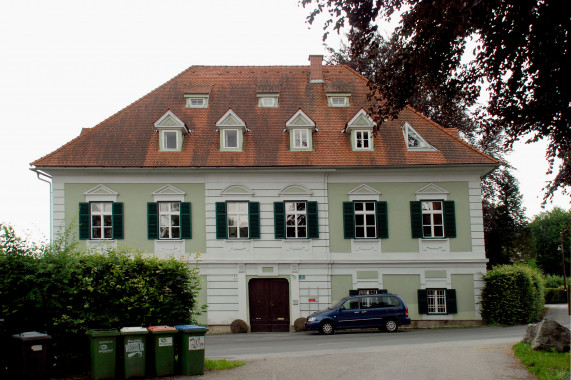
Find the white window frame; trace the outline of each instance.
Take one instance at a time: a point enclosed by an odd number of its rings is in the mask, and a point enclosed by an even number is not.
[[[159,240],[180,240],[181,238],[180,202],[176,201],[162,201],[158,202],[159,214]],[[173,216],[178,216],[178,224],[173,222]],[[173,209],[173,205],[177,205],[178,210]],[[163,231],[167,232],[166,236],[163,236]],[[178,236],[173,232],[178,230]],[[168,206],[164,210],[162,206]]]
[[[190,108],[204,108],[205,99],[203,98],[189,98],[189,102]]]
[[[209,95],[185,95],[186,101],[186,108],[208,108],[209,99]],[[197,99],[203,101],[200,103],[191,104]]]
[[[328,105],[331,107],[349,107],[349,95],[343,95],[339,94],[341,95],[328,95]]]
[[[307,239],[308,234],[307,207],[307,202],[303,201],[285,201],[284,204],[285,213],[285,217],[286,239]],[[298,210],[298,204],[304,204],[303,210]],[[303,215],[305,222],[301,223],[299,219]],[[294,231],[291,237],[290,235],[290,231]],[[300,229],[305,232],[300,234]],[[289,224],[290,220],[293,223]]]
[[[112,206],[113,202],[101,201],[96,202],[89,202],[90,212],[90,236],[92,240],[113,240],[113,223]],[[99,237],[95,237],[94,230],[99,230]],[[99,206],[99,210],[95,212],[93,208],[97,205]],[[99,225],[95,226],[94,220],[99,220]],[[109,237],[105,237],[105,232],[109,230]],[[105,225],[106,217],[110,217],[108,218],[109,223]],[[105,206],[109,206],[108,207],[107,211]]]
[[[226,201],[227,215],[227,239],[249,239],[249,202],[247,201]],[[235,218],[236,221],[235,226],[231,226],[231,217]],[[234,205],[238,206],[236,210],[232,210]],[[244,227],[247,231],[241,231]],[[236,233],[232,233],[233,229],[235,229]]]
[[[261,96],[263,95],[258,95],[258,107],[261,108],[277,108],[279,103],[278,102],[278,96],[272,95],[267,95]]]
[[[423,238],[432,238],[441,239],[445,238],[444,221],[444,202],[441,200],[421,200],[422,226]],[[437,203],[440,205],[438,210],[434,207]],[[441,234],[437,234],[436,231],[437,229],[441,230]],[[431,229],[429,233],[425,232],[427,228]],[[440,219],[440,223],[438,223],[438,218]]]
[[[442,288],[437,288],[433,289],[426,289],[427,293],[428,314],[447,314],[446,299],[446,289]]]
[[[224,129],[222,130],[223,134],[223,144],[224,149],[239,149],[240,145],[239,137],[240,133],[241,132],[237,129],[232,128],[230,129]],[[234,146],[229,146],[228,143],[228,133],[233,131],[236,135],[236,145]]]
[[[173,130],[163,130],[161,131],[162,135],[162,150],[165,151],[178,151],[179,149],[179,131]],[[167,134],[174,134],[175,138],[175,147],[168,147],[167,144]]]
[[[372,148],[372,134],[370,130],[356,130],[354,131],[355,135],[355,150],[371,150]],[[367,147],[363,146],[366,141]],[[359,145],[360,141],[362,146],[360,148]]]
[[[297,128],[299,129],[293,129],[293,147],[296,149],[306,149],[310,148],[309,141],[309,130],[307,129]]]
[[[373,239],[377,238],[376,212],[376,202],[372,201],[354,201],[353,204],[354,209],[355,225],[355,239]],[[368,228],[374,227],[374,236],[369,236]],[[367,216],[372,215],[373,221],[372,225],[367,222]],[[359,215],[363,217],[363,224],[358,224],[357,220]],[[358,236],[358,228],[363,228],[363,236]],[[367,204],[373,204],[373,210],[367,210]],[[357,210],[357,203],[363,206],[363,210]]]

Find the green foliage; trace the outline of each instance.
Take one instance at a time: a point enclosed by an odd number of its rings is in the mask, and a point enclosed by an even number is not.
[[[556,288],[561,287],[564,285],[563,276],[559,275],[554,275],[548,274],[544,276],[544,281],[546,289],[547,288]],[[567,284],[570,284],[571,277],[567,277]]]
[[[245,362],[235,361],[229,361],[224,359],[218,360],[213,360],[205,359],[205,369],[208,370],[223,370],[230,369],[242,366],[246,364]]]
[[[75,365],[82,367],[87,356],[86,331],[92,329],[132,326],[169,325],[194,323],[193,317],[195,302],[194,296],[200,288],[198,270],[174,259],[161,259],[123,250],[111,250],[105,253],[91,253],[83,252],[61,240],[48,247],[39,247],[28,245],[14,234],[14,230],[7,226],[1,226],[0,240],[0,314],[5,320],[5,326],[11,334],[27,331],[45,331],[52,335],[55,354],[58,358],[54,364],[61,368],[71,368]]]
[[[532,241],[536,254],[536,264],[547,274],[563,274],[562,261],[562,257],[560,249],[561,239],[561,233],[567,228],[571,228],[571,209],[566,211],[560,208],[556,207],[550,211],[543,212],[536,216],[529,225]],[[570,268],[571,236],[571,230],[568,230],[564,240],[564,247],[566,255],[566,274],[570,275]]]
[[[485,285],[481,297],[482,317],[485,323],[490,324],[494,323],[504,325],[519,325],[537,321],[543,312],[544,304],[544,285],[541,272],[526,265],[518,264],[514,265],[500,265],[488,272],[484,277]]]
[[[570,353],[551,352],[538,350],[533,350],[529,344],[523,341],[513,346],[515,354],[531,373],[536,376],[538,380],[561,380],[566,379],[570,372]]]
[[[563,304],[567,303],[567,292],[566,294],[565,289],[562,285],[561,287],[555,288],[546,288],[545,297],[545,303],[548,304]]]

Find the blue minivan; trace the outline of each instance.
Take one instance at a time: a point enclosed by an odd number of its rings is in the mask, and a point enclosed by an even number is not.
[[[363,328],[378,328],[385,331],[391,332],[395,332],[400,325],[408,325],[412,322],[408,315],[408,309],[401,297],[395,294],[371,294],[363,295],[351,296],[344,298],[325,310],[313,313],[308,316],[305,325],[307,331],[318,331],[326,335],[331,334],[336,330],[344,329]]]

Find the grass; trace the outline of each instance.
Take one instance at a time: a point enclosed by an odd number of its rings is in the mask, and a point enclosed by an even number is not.
[[[246,364],[245,362],[235,361],[229,361],[224,359],[220,360],[213,360],[205,359],[205,369],[208,370],[222,370],[235,368]]]
[[[534,375],[540,380],[544,380],[565,379],[570,372],[570,352],[564,353],[537,350],[533,350],[529,344],[523,341],[513,346],[515,355],[517,356],[526,367],[528,371]]]

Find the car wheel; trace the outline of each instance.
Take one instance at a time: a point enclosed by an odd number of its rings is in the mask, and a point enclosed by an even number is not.
[[[398,325],[396,321],[392,319],[389,319],[384,322],[384,330],[386,330],[388,332],[396,332],[398,329]]]
[[[333,324],[331,322],[325,321],[327,322],[323,322],[320,327],[320,332],[325,335],[328,335],[333,334],[334,330]]]

